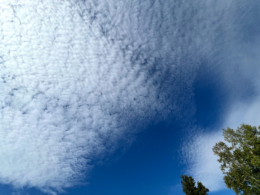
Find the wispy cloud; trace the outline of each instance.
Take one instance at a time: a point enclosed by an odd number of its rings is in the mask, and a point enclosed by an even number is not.
[[[212,149],[215,144],[220,141],[224,141],[222,135],[220,131],[216,131],[218,133],[204,134],[199,135],[189,142],[187,141],[185,146],[183,148],[184,155],[189,165],[186,171],[186,174],[190,175],[195,178],[196,181],[200,181],[211,191],[222,190],[225,186],[223,180],[223,175],[220,169],[220,165],[215,155],[213,155]]]

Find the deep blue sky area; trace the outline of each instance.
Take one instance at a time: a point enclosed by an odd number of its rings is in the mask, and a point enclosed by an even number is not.
[[[94,184],[88,188],[87,188],[90,193],[97,194],[102,194],[106,191],[112,194],[156,194],[167,193],[170,189],[171,185],[178,182],[178,178],[174,178],[173,175],[180,175],[182,167],[175,163],[173,148],[176,148],[178,144],[178,135],[172,130],[173,126],[167,128],[166,124],[162,123],[150,129],[148,134],[147,130],[139,135],[134,145],[119,159],[104,166],[96,167],[93,172],[90,181]],[[103,186],[102,190],[99,186]]]
[[[203,128],[211,128],[218,125],[222,123],[224,119],[224,115],[227,110],[226,108],[230,99],[229,94],[225,88],[223,88],[222,81],[222,76],[220,71],[212,71],[204,67],[208,66],[214,66],[214,63],[206,61],[201,66],[199,70],[193,86],[194,86],[194,98],[196,107],[196,111],[195,118],[197,125]]]

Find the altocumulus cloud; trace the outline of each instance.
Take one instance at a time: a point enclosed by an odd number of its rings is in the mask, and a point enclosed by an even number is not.
[[[195,111],[192,86],[200,66],[203,62],[208,61],[207,69],[220,72],[224,66],[236,67],[232,57],[235,53],[225,56],[226,51],[233,51],[240,44],[232,39],[242,40],[236,25],[229,25],[238,22],[235,11],[245,4],[241,1],[216,1],[211,0],[181,1],[122,1],[44,0],[0,0],[0,7],[0,120],[0,182],[18,187],[35,187],[50,193],[61,192],[66,188],[79,183],[91,168],[91,161],[113,149],[120,139],[128,139],[127,135],[147,125],[151,120],[155,122],[170,117],[189,121]],[[232,71],[225,71],[223,81],[233,75]],[[224,50],[226,42],[231,42],[230,48]],[[219,56],[226,60],[223,64]],[[226,81],[226,87],[231,86]]]
[[[190,44],[188,38],[180,38],[186,29],[181,27],[181,23],[177,22],[174,29],[170,30],[172,26],[171,16],[180,21],[186,18],[183,12],[171,13],[172,8],[169,3],[163,4],[147,1],[138,2],[98,1],[54,1],[50,0],[42,1],[37,0],[17,1],[1,0],[0,5],[0,40],[0,70],[0,122],[0,182],[7,184],[11,184],[16,187],[35,187],[49,193],[62,192],[64,188],[77,184],[91,168],[91,160],[109,150],[122,136],[146,124],[152,119],[165,117],[169,115],[180,117],[180,109],[192,98],[192,84],[196,63],[192,63],[186,56],[195,45]],[[192,109],[186,116],[193,112]]]

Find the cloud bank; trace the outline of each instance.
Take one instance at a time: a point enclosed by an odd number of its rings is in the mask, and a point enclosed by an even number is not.
[[[224,50],[230,41],[239,45],[238,40],[242,40],[235,24],[237,22],[236,11],[240,6],[247,6],[243,1],[211,1],[201,0],[184,2],[180,1],[120,1],[40,0],[0,0],[0,7],[0,131],[0,182],[6,184],[11,184],[16,187],[35,187],[49,193],[61,192],[65,188],[79,183],[91,169],[93,160],[113,150],[120,139],[128,139],[128,135],[136,132],[150,123],[173,117],[188,122],[195,113],[195,106],[193,102],[193,82],[202,63],[208,61],[207,69],[221,72],[228,61],[231,70],[237,66],[233,60],[231,52],[223,64],[219,56],[233,49],[236,45]],[[223,74],[223,80],[234,74],[230,71]]]

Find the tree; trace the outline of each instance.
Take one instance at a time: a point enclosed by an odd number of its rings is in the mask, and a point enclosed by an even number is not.
[[[229,189],[231,189],[238,195],[260,195],[260,125],[257,130],[257,127],[245,124],[242,124],[235,132],[232,128],[223,129],[224,140],[232,144],[229,148],[224,142],[218,142],[213,148],[214,154],[220,157],[218,160],[221,164],[222,163],[220,167],[224,175],[224,181]]]
[[[197,185],[198,187],[195,186],[195,182],[193,178],[190,176],[182,175],[181,178],[182,178],[181,185],[182,183],[183,192],[187,195],[207,195],[207,191],[208,193],[209,191],[201,182],[197,182]]]

